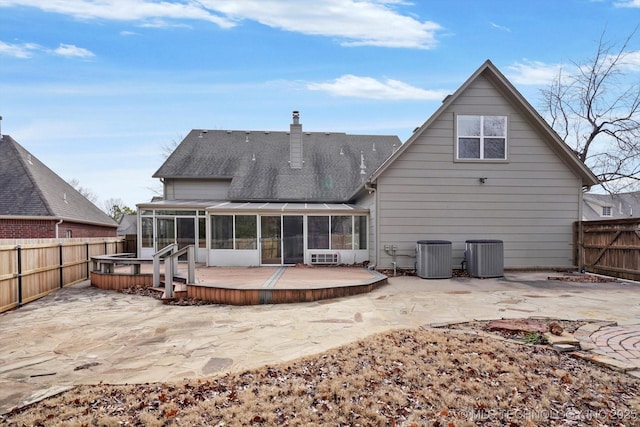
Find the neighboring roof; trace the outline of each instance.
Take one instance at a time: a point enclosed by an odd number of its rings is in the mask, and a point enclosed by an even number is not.
[[[118,224],[117,235],[122,236],[128,235],[137,234],[137,214],[124,214],[120,219]]]
[[[33,218],[40,217],[112,227],[117,227],[116,222],[30,153],[8,135],[1,135],[0,144],[0,216],[21,217]]]
[[[599,184],[599,180],[587,166],[579,159],[575,153],[558,135],[519,92],[497,68],[491,61],[487,60],[454,93],[446,98],[438,109],[420,128],[416,129],[410,138],[376,171],[371,176],[371,181],[377,179],[389,166],[399,156],[427,129],[436,121],[443,112],[453,104],[462,93],[477,79],[482,76],[494,84],[515,107],[521,110],[526,119],[545,136],[544,140],[548,143],[551,148],[581,179],[584,186],[591,186]]]
[[[619,219],[624,218],[640,217],[640,192],[631,192],[630,193],[606,194],[584,193],[583,198],[584,203],[583,210],[583,220]],[[611,216],[603,216],[603,207],[610,207]]]
[[[159,178],[181,178],[204,179],[222,178],[232,180],[227,195],[228,200],[241,201],[277,201],[348,202],[356,190],[362,186],[368,176],[382,164],[400,144],[398,136],[352,135],[342,133],[302,132],[303,156],[303,166],[299,169],[290,168],[290,132],[255,131],[192,130],[153,176]]]

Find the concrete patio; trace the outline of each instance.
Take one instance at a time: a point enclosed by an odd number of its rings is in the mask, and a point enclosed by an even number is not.
[[[477,319],[513,318],[538,316],[571,319],[598,319],[615,321],[624,326],[640,323],[640,285],[633,283],[574,283],[548,279],[549,272],[507,272],[505,278],[491,279],[458,278],[428,281],[414,276],[390,278],[389,283],[369,293],[351,297],[305,303],[251,306],[170,306],[152,298],[99,290],[87,282],[66,288],[21,308],[0,315],[0,328],[3,338],[0,344],[0,413],[69,388],[76,384],[170,382],[273,364],[320,352],[385,330],[445,322],[458,322]],[[246,270],[234,272],[240,280],[252,273]],[[326,279],[320,275],[314,279],[321,282]]]

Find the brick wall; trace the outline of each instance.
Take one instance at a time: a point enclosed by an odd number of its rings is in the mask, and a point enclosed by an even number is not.
[[[55,226],[56,222],[51,220],[32,220],[10,219],[0,219],[0,238],[5,239],[16,239],[39,238],[55,238]]]
[[[67,231],[71,231],[71,237],[75,238],[86,237],[117,237],[117,227],[104,227],[93,225],[82,224],[66,222],[63,222],[59,227],[59,237],[63,238],[67,237]]]
[[[42,238],[55,238],[55,225],[58,221],[50,220],[33,220],[11,219],[0,219],[0,239],[19,239]],[[67,231],[71,231],[71,237],[75,238],[90,237],[116,237],[117,228],[66,222],[63,222],[59,227],[59,238],[63,238],[67,237]]]

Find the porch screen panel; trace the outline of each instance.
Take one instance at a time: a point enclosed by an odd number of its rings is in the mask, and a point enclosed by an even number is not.
[[[329,249],[329,216],[308,216],[308,249]]]
[[[211,217],[211,249],[233,249],[233,216],[229,215],[215,215]]]
[[[367,233],[367,216],[354,216],[354,249],[367,249],[368,234]]]
[[[141,217],[141,227],[142,241],[141,243],[143,248],[153,248],[153,217]]]
[[[352,239],[353,235],[352,230],[352,216],[331,216],[331,249],[352,249]]]
[[[198,247],[201,248],[206,248],[206,218],[199,218],[198,221]]]
[[[245,249],[257,249],[257,217],[254,215],[235,215],[236,245],[235,248],[240,250]]]
[[[157,230],[157,234],[158,250],[159,250],[175,242],[175,222],[174,218],[158,218],[156,224]]]

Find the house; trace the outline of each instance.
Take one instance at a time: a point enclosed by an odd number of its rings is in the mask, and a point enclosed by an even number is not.
[[[454,266],[462,263],[466,239],[500,239],[505,243],[505,268],[572,267],[572,223],[582,218],[582,195],[585,189],[599,181],[490,61],[486,62],[454,93],[446,98],[438,110],[403,144],[394,136],[362,136],[328,132],[304,133],[296,111],[289,132],[254,131],[192,130],[155,174],[164,184],[164,200],[138,205],[140,253],[146,257],[169,242],[198,245],[198,260],[209,265],[286,265],[300,263],[357,263],[367,261],[378,268],[414,268],[417,240],[438,239],[452,241]]]
[[[164,200],[136,205],[140,220],[138,240],[140,256],[147,257],[175,240],[180,246],[196,244],[198,261],[212,266],[275,265],[322,262],[358,263],[370,260],[369,233],[367,197],[360,197],[366,180],[401,144],[397,136],[355,135],[332,132],[304,132],[298,111],[294,113],[288,131],[192,130],[153,176],[163,181]]]
[[[117,224],[112,219],[8,135],[0,135],[0,239],[102,237],[116,237]]]
[[[137,214],[123,214],[118,222],[117,234],[118,236],[137,235]]]
[[[591,220],[619,219],[626,218],[640,217],[640,192],[629,192],[631,193],[603,194],[588,193],[584,194],[584,205],[582,219],[586,221]]]

